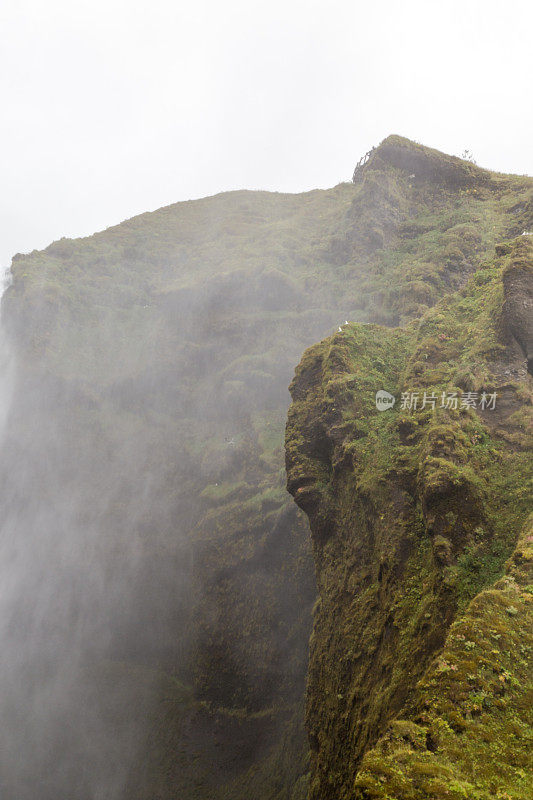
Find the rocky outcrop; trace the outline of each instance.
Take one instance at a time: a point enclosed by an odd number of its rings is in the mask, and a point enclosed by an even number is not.
[[[513,256],[503,275],[504,295],[505,296],[504,311],[505,322],[508,328],[520,346],[528,363],[528,371],[533,375],[533,265],[531,261],[531,242],[533,235],[525,233],[519,245],[512,250]]]
[[[379,162],[383,162],[407,173],[413,182],[428,181],[434,185],[446,185],[455,189],[462,187],[490,184],[491,180],[491,174],[485,170],[479,168],[473,163],[457,157],[445,155],[438,151],[415,143],[397,135],[390,135],[378,147],[369,152],[367,160],[361,165],[354,175],[354,182],[361,180],[367,169],[376,169]]]
[[[397,330],[351,324],[306,352],[291,386],[292,402],[286,432],[287,485],[297,504],[307,513],[311,526],[319,597],[315,608],[307,696],[307,722],[311,751],[310,800],[347,800],[356,797],[448,797],[460,775],[442,766],[438,784],[413,778],[415,767],[409,754],[401,753],[407,771],[400,794],[392,777],[399,768],[394,758],[403,736],[415,761],[422,746],[425,762],[438,747],[434,728],[420,726],[421,685],[431,684],[435,663],[450,664],[445,651],[453,629],[461,632],[472,609],[483,609],[487,594],[477,594],[500,577],[530,506],[529,482],[532,475],[532,387],[522,352],[506,336],[503,321],[508,313],[509,294],[503,302],[503,287],[518,260],[522,270],[533,263],[531,243],[519,239],[510,244],[506,255],[488,260],[461,292],[442,301],[415,326]],[[531,655],[526,637],[518,645],[526,662],[514,677],[518,704],[524,701],[521,670],[531,669]],[[382,389],[397,397],[394,407],[382,412],[376,407],[375,396]],[[516,775],[501,776],[496,769],[491,780],[501,793],[513,788]],[[384,758],[372,783],[365,770]],[[476,758],[483,758],[483,741],[476,742]],[[501,615],[498,632],[515,612]],[[391,745],[386,733],[395,718],[406,721],[393,724]],[[474,787],[486,786],[480,778],[468,776]],[[527,747],[522,743],[518,760],[527,758]],[[490,608],[485,625],[492,625]]]

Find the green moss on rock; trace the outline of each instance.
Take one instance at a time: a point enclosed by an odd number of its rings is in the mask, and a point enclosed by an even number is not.
[[[311,748],[310,800],[349,800],[357,786],[364,797],[403,798],[472,796],[476,782],[454,773],[453,761],[435,759],[432,743],[438,734],[421,728],[419,716],[408,716],[420,701],[422,684],[438,654],[445,652],[450,631],[501,588],[483,591],[498,579],[516,545],[517,533],[531,507],[531,384],[518,337],[506,329],[504,299],[511,289],[503,284],[509,261],[494,258],[487,262],[461,291],[445,299],[417,323],[398,331],[370,326],[350,326],[306,352],[291,388],[293,399],[286,432],[287,487],[310,518],[320,600],[315,614],[307,698],[307,719]],[[395,757],[381,759],[379,777],[364,778],[378,754],[371,749],[395,716],[403,715],[381,742],[386,754],[392,747]],[[473,384],[479,396],[496,392],[497,404],[493,411],[460,403]],[[513,243],[505,258],[533,262],[531,244],[520,238]],[[510,597],[498,602],[503,620],[515,620],[524,632],[526,623]],[[399,398],[392,411],[377,411],[373,398],[383,388]],[[477,640],[472,623],[464,640],[467,653],[475,661]],[[456,673],[455,663],[440,655],[436,671]],[[480,691],[473,694],[473,713],[491,701]],[[476,743],[479,758],[491,759],[482,734]],[[401,398],[418,393],[418,408],[402,407]],[[501,760],[512,757],[508,748]],[[476,370],[471,382],[467,370]]]

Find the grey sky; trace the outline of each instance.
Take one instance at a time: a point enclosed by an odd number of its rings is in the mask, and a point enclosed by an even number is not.
[[[268,0],[196,0],[191,4],[174,0],[0,0],[1,173],[0,263],[7,266],[13,253],[40,248],[62,236],[83,236],[137,214],[177,201],[237,188],[296,191],[329,186],[349,178],[359,156],[393,131],[457,155],[469,147],[480,165],[506,172],[533,173],[531,77],[532,71],[533,10],[528,0],[502,2],[405,0],[361,3],[345,0]]]

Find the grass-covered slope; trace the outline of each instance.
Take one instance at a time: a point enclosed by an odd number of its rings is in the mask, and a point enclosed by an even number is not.
[[[351,324],[306,352],[291,387],[293,399],[286,434],[288,488],[310,518],[319,592],[312,635],[306,718],[311,742],[311,800],[366,798],[522,797],[531,774],[523,772],[528,756],[527,681],[532,675],[525,586],[492,585],[502,576],[531,507],[533,480],[533,423],[532,384],[527,365],[530,316],[521,313],[533,297],[533,244],[529,236],[519,236],[484,262],[460,291],[445,298],[419,320],[397,329]],[[457,765],[454,754],[461,744],[452,734],[454,713],[458,721],[454,732],[476,740]],[[378,411],[374,397],[382,389],[398,398],[392,410]],[[491,661],[483,661],[492,632],[496,637]],[[508,710],[499,697],[512,686]],[[519,546],[512,563],[520,565],[524,556]],[[496,393],[495,409],[482,400]],[[514,736],[512,758],[506,736]],[[437,728],[443,727],[442,752]]]
[[[299,195],[239,191],[175,205],[133,219],[88,238],[55,242],[44,251],[15,256],[2,310],[18,366],[5,451],[10,462],[28,464],[39,509],[71,507],[64,498],[76,498],[75,522],[103,534],[115,595],[108,658],[154,666],[190,685],[193,700],[162,705],[145,745],[150,756],[138,784],[146,797],[174,798],[288,798],[294,786],[303,793],[306,748],[299,717],[307,660],[310,613],[316,592],[306,521],[285,492],[282,446],[290,377],[304,349],[348,321],[407,326],[469,280],[493,254],[496,243],[532,228],[532,180],[525,177],[499,175],[394,136],[384,140],[352,182]],[[395,332],[366,326],[338,334],[343,347],[352,339],[363,355],[358,380],[396,385],[400,366],[412,349],[414,327]],[[380,477],[388,458],[386,442],[367,420],[368,435],[355,437],[351,446],[367,461],[359,479],[378,505],[388,490]],[[483,525],[475,477],[462,468],[451,514],[459,510],[465,496],[473,500],[469,531]],[[450,365],[459,355],[456,327],[465,332],[474,301],[466,295],[445,341],[432,334],[438,348],[448,346]],[[464,375],[476,374],[483,362],[478,353],[492,337],[488,330],[470,340]],[[201,746],[211,736],[216,740],[221,763],[231,762],[234,772],[212,782],[212,750]],[[192,741],[194,774],[170,766],[182,741]],[[233,715],[241,715],[249,748],[233,749]],[[431,350],[410,357],[414,376],[434,362]],[[379,684],[392,709],[401,669],[390,686],[385,670]],[[428,647],[443,640],[448,621],[436,615]],[[424,478],[428,488],[442,480],[440,453]],[[360,714],[365,737],[380,730],[380,711],[374,718]],[[327,486],[330,443],[314,462]],[[459,422],[445,447],[466,448]],[[282,761],[288,730],[298,758]],[[418,441],[407,451],[413,465],[425,445]],[[8,494],[17,476],[6,471],[2,485]],[[458,582],[484,584],[464,569]],[[353,581],[347,560],[339,588]],[[522,331],[520,303],[512,300],[517,325]],[[503,553],[494,553],[490,575],[497,572]],[[343,378],[338,392],[351,396],[350,381]],[[400,509],[406,489],[394,490]],[[435,586],[435,605],[447,588]],[[382,545],[386,576],[388,539]],[[403,437],[414,436],[407,418]],[[28,504],[12,490],[27,515]],[[413,585],[418,562],[410,561]],[[407,600],[402,618],[410,618]]]

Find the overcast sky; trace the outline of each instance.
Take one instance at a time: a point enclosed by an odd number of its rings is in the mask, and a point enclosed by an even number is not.
[[[84,236],[139,213],[174,202],[237,188],[297,191],[330,186],[349,179],[358,157],[390,133],[398,133],[455,155],[469,147],[480,165],[501,171],[533,174],[533,107],[531,89],[533,37],[533,12],[529,0],[486,1],[389,0],[363,3],[352,0],[267,0],[196,0],[190,3],[167,0],[0,0],[1,49],[0,54],[1,119],[0,264],[8,265],[13,254],[43,247],[61,236]]]

